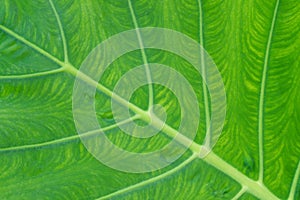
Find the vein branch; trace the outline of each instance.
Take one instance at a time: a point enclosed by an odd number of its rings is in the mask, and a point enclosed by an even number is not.
[[[207,77],[205,62],[205,58],[203,49],[201,49],[201,72],[203,80],[202,83],[202,87],[204,99],[205,115],[206,131],[205,146],[210,147],[211,143],[210,121],[209,101],[207,87],[206,85]],[[204,44],[203,17],[202,4],[201,0],[198,0],[199,12],[199,37],[200,43],[203,47],[204,45]]]
[[[57,69],[56,69],[40,72],[28,74],[11,75],[0,75],[0,80],[13,79],[21,79],[37,77],[53,74],[59,73],[65,70],[63,68],[59,68]]]
[[[300,162],[299,160],[298,165],[295,172],[293,181],[291,186],[289,195],[288,200],[292,200],[295,199],[295,194],[297,186],[298,180],[299,182],[300,170]]]
[[[138,183],[124,188],[117,191],[101,197],[96,200],[102,200],[107,199],[123,194],[127,192],[132,191],[145,186],[148,185],[173,174],[183,168],[187,165],[198,156],[195,154],[194,154],[191,156],[186,160],[174,168],[161,174],[157,176],[144,181]]]
[[[265,95],[266,85],[267,73],[268,69],[270,52],[272,39],[278,11],[279,4],[279,0],[277,0],[274,10],[274,12],[268,38],[263,68],[263,72],[262,77],[260,94],[259,105],[259,120],[258,125],[259,145],[259,176],[258,180],[262,183],[263,183],[264,171],[264,165],[263,146],[264,146],[263,142],[264,126],[263,127],[264,119],[264,113]]]
[[[131,0],[128,0],[128,4],[132,18],[135,30],[136,30],[137,38],[139,43],[142,56],[143,61],[145,68],[147,81],[148,83],[149,100],[148,109],[152,109],[154,98],[153,92],[153,88],[151,74],[150,68],[148,62],[146,53],[141,34],[139,30],[139,28],[135,13],[134,14],[134,10],[132,6]]]
[[[0,25],[0,30],[4,31],[5,32],[13,37],[19,41],[23,43],[36,51],[42,55],[46,57],[57,64],[63,67],[64,65],[64,63],[60,60],[51,54],[46,51],[35,44],[29,41],[23,37],[13,31],[2,25]]]
[[[49,2],[53,11],[59,27],[60,32],[63,45],[64,57],[64,62],[67,63],[69,62],[68,55],[68,51],[67,44],[64,31],[59,15],[52,0],[49,0]]]
[[[238,193],[231,199],[233,200],[237,200],[247,191],[247,187],[243,186],[242,187]]]
[[[97,135],[97,134],[102,133],[106,131],[111,130],[120,126],[128,123],[138,118],[137,116],[133,116],[132,118],[124,120],[118,123],[102,128],[95,130],[89,131],[85,133],[73,135],[73,136],[66,137],[59,139],[54,140],[41,143],[27,145],[17,146],[5,148],[0,149],[0,153],[7,152],[22,150],[34,149],[38,148],[42,148],[48,146],[55,145],[63,143],[67,143],[78,139],[81,138],[85,138]]]

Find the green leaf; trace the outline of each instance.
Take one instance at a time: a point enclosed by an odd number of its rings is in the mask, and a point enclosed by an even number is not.
[[[34,1],[0,0],[0,199],[300,199],[299,163],[300,151],[300,61],[299,56],[300,36],[300,2],[296,0],[247,1],[221,0],[208,1],[194,0],[165,1],[145,0],[136,1],[92,0],[87,1],[79,0],[40,0]],[[178,55],[155,49],[134,51],[120,57],[106,70],[101,80],[95,97],[85,93],[86,98],[96,99],[95,104],[97,118],[108,138],[115,144],[128,151],[140,152],[151,152],[161,148],[170,141],[167,131],[148,139],[137,139],[123,133],[114,121],[111,109],[111,99],[109,95],[122,75],[137,66],[150,63],[160,63],[172,67],[188,80],[195,92],[199,101],[200,121],[198,130],[195,140],[186,152],[175,162],[162,169],[145,173],[127,173],[113,169],[99,162],[83,145],[75,127],[72,109],[72,95],[74,82],[80,66],[90,52],[100,43],[114,35],[124,31],[144,27],[162,27],[178,31],[199,42],[211,56],[219,69],[224,82],[227,101],[225,122],[221,136],[212,152],[203,157],[199,157],[198,150],[203,144],[206,131],[210,124],[211,98],[205,84],[192,65]],[[135,91],[130,101],[133,106],[145,109],[152,101],[161,105],[165,108],[168,117],[166,123],[176,130],[179,126],[181,110],[173,92],[162,86],[155,85],[142,87]],[[92,139],[98,132],[94,131],[83,136]],[[136,120],[141,124],[146,122]]]

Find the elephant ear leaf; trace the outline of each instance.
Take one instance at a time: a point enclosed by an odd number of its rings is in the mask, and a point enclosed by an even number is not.
[[[300,96],[300,61],[299,57],[300,35],[300,4],[298,0],[243,1],[225,0],[206,1],[198,0],[159,1],[153,0],[126,1],[104,0],[36,0],[0,0],[0,199],[267,199],[300,199]],[[152,138],[135,138],[123,132],[111,109],[111,100],[114,88],[123,75],[137,66],[144,65],[149,82],[153,76],[149,67],[150,63],[160,63],[174,69],[187,79],[197,97],[200,114],[198,130],[196,136],[182,156],[164,168],[146,173],[128,173],[111,168],[98,161],[82,142],[75,125],[72,107],[73,87],[80,72],[79,68],[89,54],[96,46],[114,35],[135,28],[141,48],[121,56],[111,63],[97,84],[97,93],[93,96],[86,91],[81,92],[85,101],[94,100],[97,120],[102,129],[83,134],[83,137],[92,140],[99,132],[104,131],[108,139],[122,149],[139,153],[152,152],[165,146],[175,134],[179,135],[180,116],[185,114],[191,116],[195,113],[181,113],[180,104],[173,92],[158,84],[150,84],[137,89],[132,95],[130,101],[131,109],[130,116],[135,116],[134,110],[145,110],[149,105],[160,104],[167,113],[165,128]],[[212,118],[212,99],[205,82],[189,62],[176,54],[156,49],[143,49],[144,38],[137,30],[147,27],[159,27],[177,31],[200,43],[211,57],[218,68],[224,83],[227,105],[221,105],[219,109],[226,109],[226,117],[221,136],[212,150],[203,156],[199,154],[199,149],[205,149]],[[160,156],[167,161],[176,153],[175,149]],[[210,72],[204,63],[201,67],[203,77]],[[133,118],[137,124],[145,127],[145,121]],[[87,82],[92,82],[89,77],[79,76]],[[102,149],[109,155],[111,149]]]

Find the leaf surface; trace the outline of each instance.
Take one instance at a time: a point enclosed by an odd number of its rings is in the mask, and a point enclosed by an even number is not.
[[[0,183],[0,199],[265,199],[300,199],[299,172],[300,134],[300,69],[299,50],[300,42],[299,17],[300,3],[296,0],[248,1],[218,0],[212,1],[180,0],[175,2],[170,0],[158,1],[153,0],[129,1],[102,0],[98,1],[65,0],[61,1],[50,0],[26,1],[0,0]],[[225,85],[227,102],[226,119],[221,137],[212,152],[203,158],[198,157],[195,151],[191,148],[179,159],[166,168],[148,173],[136,174],[121,172],[105,166],[91,155],[81,142],[75,127],[72,110],[72,94],[76,73],[86,57],[99,43],[120,32],[141,27],[161,27],[175,30],[187,35],[201,44],[211,56],[219,69]],[[210,120],[210,96],[202,79],[188,62],[176,55],[167,52],[151,49],[133,51],[117,59],[104,74],[100,82],[107,90],[112,90],[122,75],[136,66],[149,63],[161,63],[171,67],[179,72],[188,80],[195,91],[199,101],[200,123],[194,145],[202,145]],[[159,149],[169,142],[169,138],[162,133],[148,140],[133,139],[118,128],[112,118],[110,105],[111,99],[101,91],[97,91],[95,105],[99,122],[106,130],[107,137],[117,145],[129,151],[148,152]],[[180,105],[171,91],[159,85],[153,85],[153,101],[164,106],[168,115],[167,123],[175,129],[179,127]],[[134,92],[130,103],[146,110],[150,101],[151,87],[143,87]]]

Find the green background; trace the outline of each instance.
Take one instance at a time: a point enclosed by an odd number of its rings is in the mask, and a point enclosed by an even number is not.
[[[298,179],[300,147],[300,61],[299,57],[300,35],[300,2],[296,0],[271,0],[267,1],[253,0],[213,0],[209,1],[183,0],[141,0],[137,1],[113,0],[86,0],[36,1],[0,0],[0,199],[95,199],[99,198],[126,199],[231,199],[243,195],[239,199],[250,199],[263,198],[266,190],[283,199],[300,199],[300,188]],[[78,138],[72,115],[72,93],[75,76],[67,66],[71,66],[78,69],[85,58],[94,47],[111,36],[126,30],[137,28],[137,27],[162,27],[176,30],[187,35],[200,43],[212,57],[222,75],[227,95],[226,119],[222,134],[212,153],[205,158],[189,159],[191,155],[190,150],[177,161],[164,169],[145,174],[132,174],[114,170],[102,164],[87,151]],[[172,67],[181,73],[189,80],[198,96],[201,114],[199,129],[195,142],[201,144],[209,121],[209,97],[201,79],[190,64],[181,58],[169,53],[156,50],[146,50],[148,62],[158,62]],[[161,135],[148,141],[131,140],[118,129],[111,129],[107,134],[112,141],[125,149],[140,152],[158,149],[168,142],[167,138]],[[101,82],[108,88],[112,89],[117,80],[128,70],[143,63],[140,51],[134,51],[116,60],[108,70]],[[177,128],[180,113],[177,101],[173,94],[165,88],[154,86],[155,102],[162,104],[167,109],[169,125]],[[115,124],[110,115],[110,99],[100,92],[95,97],[99,123],[106,126]],[[132,103],[144,108],[147,104],[147,88],[140,88],[132,98]],[[252,188],[242,195],[242,186]],[[257,184],[255,180],[260,180],[262,184]]]

